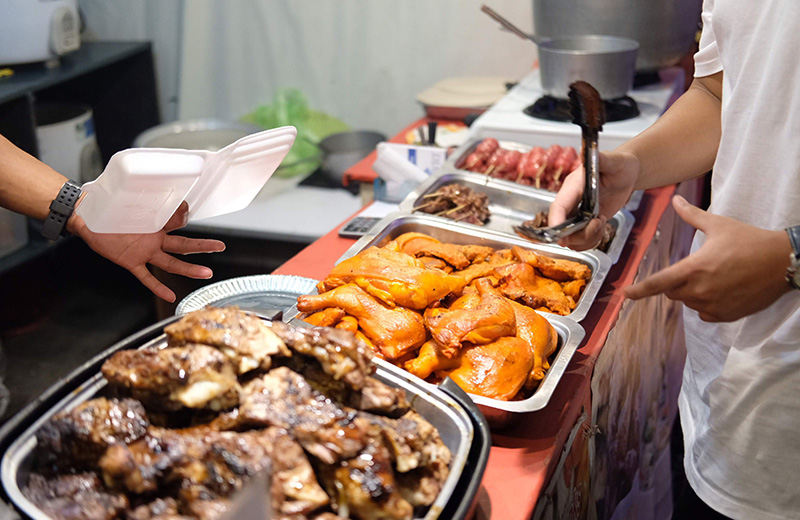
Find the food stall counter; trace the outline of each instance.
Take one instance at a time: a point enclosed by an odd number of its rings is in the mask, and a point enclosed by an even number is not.
[[[622,288],[633,283],[646,259],[660,235],[671,232],[675,224],[670,201],[677,188],[673,186],[647,191],[637,214],[637,223],[632,231],[620,261],[613,267],[586,319],[581,323],[587,332],[586,339],[571,361],[550,402],[543,410],[523,415],[518,422],[492,435],[492,448],[479,499],[477,518],[523,519],[541,517],[548,505],[554,503],[553,494],[560,492],[550,485],[555,475],[563,479],[564,468],[575,473],[582,467],[582,474],[570,475],[568,502],[581,509],[588,507],[589,493],[575,493],[581,486],[589,490],[588,443],[592,430],[592,376],[596,361],[618,319],[625,303]],[[321,280],[327,275],[341,255],[353,244],[355,240],[338,237],[338,227],[310,245],[277,269],[274,273],[297,275]]]

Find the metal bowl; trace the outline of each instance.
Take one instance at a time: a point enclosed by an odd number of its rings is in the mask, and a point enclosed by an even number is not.
[[[330,135],[319,142],[319,146],[323,153],[322,170],[335,182],[342,183],[345,171],[371,153],[380,142],[386,141],[386,136],[378,132],[370,131],[350,131]]]
[[[150,128],[137,136],[133,143],[133,147],[192,149],[198,149],[216,151],[232,143],[240,138],[264,130],[259,126],[230,120],[210,119],[196,119],[170,122]]]

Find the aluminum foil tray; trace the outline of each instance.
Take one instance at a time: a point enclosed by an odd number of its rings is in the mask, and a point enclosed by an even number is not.
[[[487,229],[518,237],[513,227],[533,218],[541,211],[547,211],[556,194],[543,190],[538,190],[514,183],[467,171],[454,171],[452,172],[441,172],[431,176],[407,196],[399,206],[400,211],[412,213],[414,209],[427,201],[426,196],[450,184],[457,183],[488,196],[490,217],[483,227],[466,223],[461,224],[482,229]],[[633,215],[625,209],[615,215],[609,222],[615,229],[616,233],[606,252],[613,265],[618,261],[635,221]],[[450,220],[444,217],[435,217]]]
[[[468,170],[462,169],[467,156],[474,151],[483,138],[469,140],[452,152],[440,171],[445,173],[459,171],[474,173]],[[532,146],[512,141],[502,140],[498,140],[500,147],[509,150],[514,150],[524,153],[532,149]],[[629,211],[636,211],[640,205],[643,195],[643,190],[638,190],[633,192],[628,202],[623,208]],[[555,193],[548,190],[540,189],[506,180],[491,178],[504,185],[515,186],[544,193]],[[565,146],[574,146],[570,144],[558,143],[551,143]],[[580,149],[576,146],[576,150],[580,155]],[[488,135],[483,137],[492,137]]]
[[[290,275],[253,275],[228,279],[202,287],[188,295],[177,305],[175,314],[178,315],[201,309],[208,305],[221,306],[236,305],[242,310],[255,312],[263,316],[272,316],[285,311],[295,303],[298,296],[313,290],[318,282],[313,279]]]
[[[600,289],[610,269],[611,261],[607,255],[592,251],[578,252],[554,245],[534,243],[528,240],[476,226],[464,224],[420,213],[407,213],[399,212],[388,215],[374,226],[368,235],[363,236],[344,253],[336,264],[355,255],[366,248],[374,246],[380,247],[402,234],[408,232],[418,232],[427,234],[443,242],[489,246],[500,249],[516,245],[555,258],[567,259],[585,264],[591,269],[592,274],[574,310],[567,316],[572,320],[578,322],[585,318]]]
[[[442,518],[465,518],[474,501],[486,463],[491,440],[485,420],[464,392],[448,379],[445,389],[438,389],[408,374],[378,365],[375,377],[391,386],[404,389],[413,408],[438,429],[442,439],[453,455],[449,476],[439,496],[423,518],[427,520]],[[22,494],[21,490],[27,480],[32,464],[32,452],[36,445],[35,432],[55,414],[72,408],[89,399],[103,394],[107,384],[99,369],[105,360],[119,350],[144,347],[150,345],[165,346],[167,341],[162,328],[180,318],[176,316],[167,319],[115,345],[88,362],[46,392],[17,415],[0,430],[0,448],[3,452],[0,464],[0,476],[5,498],[21,513],[32,520],[52,520]]]

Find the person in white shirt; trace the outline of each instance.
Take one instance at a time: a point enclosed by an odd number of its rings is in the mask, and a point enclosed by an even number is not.
[[[561,244],[580,249],[598,244],[604,221],[621,208],[634,190],[672,184],[712,172],[712,199],[707,212],[676,196],[672,203],[678,215],[697,230],[690,256],[626,289],[626,295],[633,300],[659,294],[684,303],[687,356],[679,402],[687,479],[700,504],[721,517],[765,519],[800,518],[800,488],[796,482],[800,464],[800,293],[785,278],[793,247],[786,229],[800,225],[800,2],[793,0],[704,0],[701,45],[695,57],[695,79],[685,94],[649,129],[612,152],[600,154],[601,216],[582,231],[564,239]],[[557,225],[577,205],[583,186],[582,169],[570,174],[550,211],[550,222]],[[706,518],[679,501],[674,517]]]

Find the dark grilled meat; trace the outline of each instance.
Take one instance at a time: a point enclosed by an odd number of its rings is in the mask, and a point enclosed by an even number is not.
[[[226,507],[226,499],[260,471],[272,469],[272,501],[274,509],[284,514],[306,514],[328,503],[328,498],[317,483],[312,469],[301,447],[283,430],[275,428],[240,433],[234,432],[218,432],[203,428],[192,428],[185,430],[165,430],[153,428],[145,438],[128,446],[120,445],[112,447],[101,460],[100,465],[104,479],[109,486],[139,494],[154,492],[170,486],[178,486],[182,510],[198,516],[202,510],[205,518],[215,518],[215,514]]]
[[[163,348],[151,347],[138,350],[125,350],[116,353],[103,364],[102,373],[112,386],[143,402],[150,410],[175,411],[185,407],[195,409],[206,408],[217,411],[235,406],[238,402],[239,387],[232,363],[226,356],[213,347],[197,344],[187,344],[181,347]]]
[[[48,479],[38,474],[31,474],[26,485],[23,489],[23,494],[49,517],[58,520],[109,520],[115,518],[128,507],[128,501],[125,496],[120,494],[110,493],[104,489],[96,474],[92,473],[81,473],[83,474],[66,475]]]
[[[363,520],[396,519],[411,519],[413,515],[413,507],[401,495],[395,479],[388,450],[381,442],[370,441],[363,452],[358,457],[332,465],[319,468],[321,481],[332,498],[332,508],[342,517],[353,517]]]
[[[286,367],[279,367],[245,385],[237,420],[238,426],[251,427],[276,426],[287,429],[308,452],[328,464],[357,455],[364,448],[365,438],[370,425],[357,417],[357,412],[344,410],[324,395],[314,390],[302,376]]]
[[[129,443],[141,438],[146,432],[149,423],[144,409],[140,403],[131,399],[113,399],[97,398],[85,402],[73,409],[56,415],[42,426],[37,433],[37,445],[35,453],[38,467],[43,471],[65,470],[72,471],[92,468],[109,446],[118,443]]]
[[[128,512],[125,518],[128,520],[189,520],[190,517],[185,516],[181,514],[178,509],[179,504],[175,499],[170,497],[165,499],[159,498],[150,503],[141,505]]]
[[[442,187],[435,192],[425,195],[425,200],[413,209],[419,211],[455,220],[478,225],[483,225],[490,217],[488,196],[484,193],[475,191],[468,187],[458,183],[452,183]]]
[[[311,358],[317,361],[327,375],[337,381],[342,381],[350,388],[354,390],[360,390],[364,387],[367,376],[373,373],[374,367],[371,360],[372,354],[353,334],[343,330],[331,328],[306,328],[296,327],[280,322],[273,322],[270,327],[286,344],[289,348],[307,358]]]
[[[180,320],[164,328],[171,346],[179,346],[189,343],[199,343],[215,347],[231,359],[238,374],[242,374],[258,368],[269,369],[272,363],[272,356],[290,356],[291,354],[284,343],[272,330],[265,321],[255,316],[242,312],[235,308],[208,308],[188,314]]]

